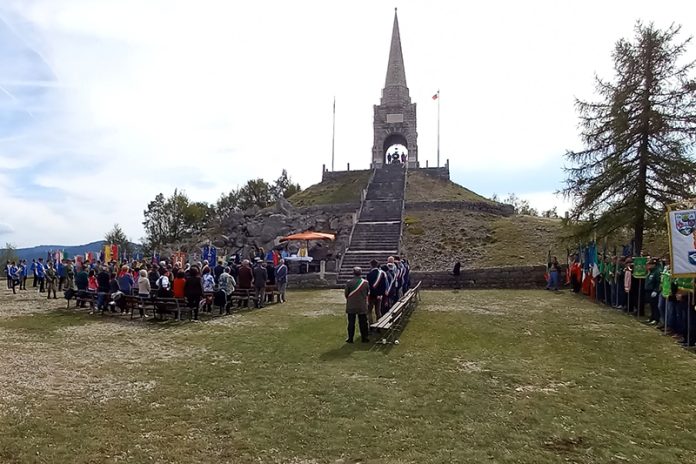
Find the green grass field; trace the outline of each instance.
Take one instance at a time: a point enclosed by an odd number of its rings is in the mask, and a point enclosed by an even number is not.
[[[340,291],[295,291],[289,295],[290,303],[199,323],[145,322],[62,311],[64,300],[48,303],[27,294],[17,298],[0,289],[0,463],[162,463],[166,462],[235,463],[455,463],[478,462],[515,463],[696,463],[696,439],[692,429],[696,407],[696,358],[653,329],[566,293],[552,294],[541,291],[426,291],[397,345],[345,345],[343,299]]]

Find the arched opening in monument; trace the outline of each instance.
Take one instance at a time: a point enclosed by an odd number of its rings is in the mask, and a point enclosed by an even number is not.
[[[406,163],[408,156],[408,147],[407,142],[404,136],[400,134],[393,134],[385,139],[383,147],[384,159],[384,164]]]

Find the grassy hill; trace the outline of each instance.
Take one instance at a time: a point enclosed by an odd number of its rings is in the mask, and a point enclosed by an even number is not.
[[[317,184],[313,185],[289,198],[290,203],[298,207],[310,206],[326,204],[354,203],[360,201],[361,190],[366,187],[371,173],[368,169],[359,171],[350,171],[342,173],[337,173],[335,178],[325,180]]]
[[[564,262],[566,254],[566,249],[560,238],[562,225],[560,220],[525,216],[502,217],[480,213],[455,211],[434,211],[409,211],[405,220],[404,242],[409,259],[413,263],[416,270],[449,270],[458,261],[465,267],[507,266],[545,263],[548,251]]]
[[[406,201],[412,202],[431,201],[455,201],[459,200],[492,202],[490,200],[449,180],[437,178],[418,170],[409,170],[407,179],[406,196]]]

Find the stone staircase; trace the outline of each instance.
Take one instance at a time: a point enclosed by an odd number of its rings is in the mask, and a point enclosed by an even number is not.
[[[367,193],[362,203],[358,220],[353,229],[350,242],[343,257],[337,278],[339,284],[344,283],[352,277],[352,271],[355,266],[361,266],[365,273],[370,267],[370,260],[375,259],[383,265],[389,256],[399,254],[404,198],[404,192],[406,177],[406,169],[398,165],[387,165],[376,170],[373,177],[367,188]]]

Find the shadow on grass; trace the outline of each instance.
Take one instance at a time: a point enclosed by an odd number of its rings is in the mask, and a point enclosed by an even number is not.
[[[324,361],[329,361],[348,358],[357,352],[366,352],[372,350],[373,342],[367,343],[356,342],[352,344],[345,343],[340,347],[326,352],[320,355],[320,359]]]
[[[4,320],[0,320],[0,327],[10,329],[32,331],[54,331],[61,328],[89,324],[90,320],[81,314],[66,310],[60,310],[43,313],[37,313],[9,318]]]

